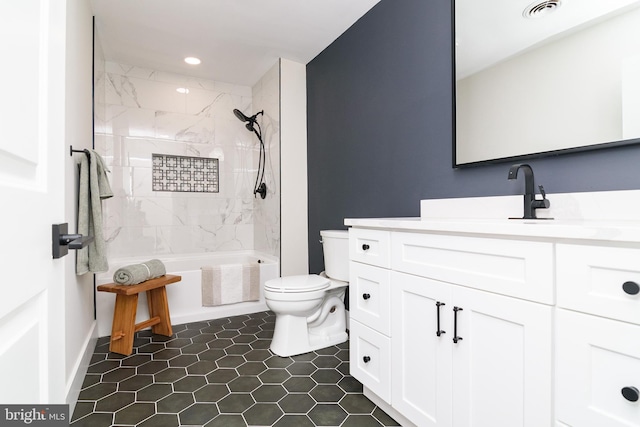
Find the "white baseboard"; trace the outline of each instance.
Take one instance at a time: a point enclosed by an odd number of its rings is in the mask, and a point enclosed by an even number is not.
[[[97,322],[94,320],[92,324],[85,340],[83,350],[77,359],[67,384],[66,391],[66,403],[70,405],[69,412],[69,417],[71,417],[74,411],[91,359],[93,355],[98,337],[97,336]]]

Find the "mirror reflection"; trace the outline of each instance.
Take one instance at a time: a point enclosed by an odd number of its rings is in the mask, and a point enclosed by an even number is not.
[[[528,0],[498,0],[488,3],[475,0],[455,0],[456,86],[456,133],[454,166],[458,166],[531,155],[578,147],[600,148],[602,144],[623,141],[629,142],[640,138],[640,0],[545,0],[532,3]]]

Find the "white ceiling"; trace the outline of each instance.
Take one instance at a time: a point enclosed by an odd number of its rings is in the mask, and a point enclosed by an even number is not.
[[[125,64],[249,86],[253,85],[280,57],[306,64],[336,39],[380,0],[91,0],[99,39],[106,59]],[[186,65],[182,60],[187,56],[195,56],[203,60],[199,66]]]

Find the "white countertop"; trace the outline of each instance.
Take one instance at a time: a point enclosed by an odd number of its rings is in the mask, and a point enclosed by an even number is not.
[[[554,240],[563,239],[596,241],[600,243],[613,242],[640,244],[640,190],[625,190],[620,191],[548,194],[551,205],[549,209],[540,209],[536,212],[539,218],[550,217],[555,219],[526,220],[522,219],[507,219],[512,217],[521,218],[523,210],[523,196],[495,196],[421,200],[420,205],[420,217],[400,218],[346,218],[344,224],[349,226],[406,231],[483,235],[504,238],[510,236],[535,240]]]
[[[640,243],[640,221],[540,220],[508,219],[492,219],[488,218],[474,219],[455,218],[449,219],[409,217],[405,218],[346,218],[343,223],[347,226],[404,231],[468,234],[482,235],[487,238],[493,236],[500,237],[515,236],[536,239],[566,239]]]

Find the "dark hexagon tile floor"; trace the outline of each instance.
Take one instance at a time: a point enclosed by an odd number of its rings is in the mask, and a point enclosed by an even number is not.
[[[362,385],[349,374],[349,342],[302,355],[284,358],[274,355],[269,348],[276,318],[270,311],[253,314],[173,326],[173,337],[153,335],[150,330],[138,332],[135,339],[133,355],[125,356],[109,352],[109,336],[99,339],[72,418],[71,427],[139,426],[144,427],[215,426],[230,427],[265,426],[288,427],[324,426],[355,427],[398,426],[396,422],[362,394]]]

